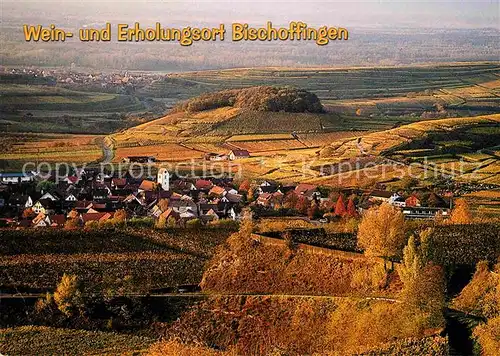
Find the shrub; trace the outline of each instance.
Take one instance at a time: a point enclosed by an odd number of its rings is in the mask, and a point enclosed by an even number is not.
[[[160,216],[156,222],[155,224],[155,228],[160,229],[165,229],[167,225],[167,220],[164,216]]]
[[[197,229],[201,228],[202,224],[200,219],[191,219],[186,222],[186,227],[190,229]]]
[[[127,224],[129,227],[142,228],[149,228],[154,226],[155,222],[153,218],[151,217],[134,217],[130,219],[129,219]]]
[[[233,231],[237,231],[240,225],[239,222],[231,219],[218,219],[220,220],[211,221],[210,226],[217,228]]]
[[[172,216],[167,219],[166,227],[167,226],[169,228],[175,228],[177,225],[177,220],[173,217]]]

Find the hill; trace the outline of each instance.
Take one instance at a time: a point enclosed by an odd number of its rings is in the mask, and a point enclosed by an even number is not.
[[[343,142],[334,142],[323,149],[320,153],[323,156],[358,156],[360,153],[360,143],[363,150],[369,154],[382,155],[395,152],[399,150],[412,149],[424,149],[434,147],[438,142],[460,140],[466,139],[470,141],[470,149],[477,149],[494,145],[500,136],[498,129],[500,126],[500,114],[495,115],[463,118],[444,119],[419,122],[380,132],[371,133],[358,138]]]
[[[234,107],[258,111],[287,112],[322,112],[323,108],[317,96],[307,91],[293,88],[265,86],[250,87],[250,88],[226,90],[202,95],[178,105],[175,109],[191,112],[196,112],[223,107]]]

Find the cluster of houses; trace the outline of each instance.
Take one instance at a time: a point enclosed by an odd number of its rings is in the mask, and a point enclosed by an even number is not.
[[[215,153],[209,153],[205,154],[204,158],[207,160],[212,161],[223,161],[230,160],[232,161],[245,158],[249,158],[250,156],[250,152],[246,150],[238,149],[231,149],[228,154],[221,153],[223,154]]]
[[[451,208],[452,195],[443,197],[433,192],[414,192],[409,194],[380,190],[345,189],[334,194],[312,184],[285,185],[267,181],[254,185],[247,181],[237,187],[231,178],[181,178],[173,176],[165,169],[159,169],[156,177],[135,178],[128,174],[122,177],[107,175],[97,169],[80,169],[73,175],[67,176],[62,179],[55,179],[55,174],[41,177],[35,173],[0,173],[0,208],[2,225],[7,225],[27,227],[63,227],[70,218],[82,227],[93,221],[99,223],[112,219],[117,211],[124,211],[128,217],[149,217],[155,219],[175,220],[180,226],[193,219],[198,219],[202,224],[223,219],[239,220],[244,206],[256,207],[271,211],[286,207],[293,209],[300,214],[325,217],[338,209],[358,215],[372,206],[385,202],[400,208],[407,218],[433,218],[437,215],[447,216]]]
[[[180,225],[192,219],[198,219],[202,222],[224,219],[239,220],[244,199],[233,186],[231,178],[217,179],[213,178],[201,179],[178,179],[160,170],[157,177],[142,179],[134,178],[130,176],[120,177],[109,176],[92,169],[80,170],[77,174],[56,180],[55,177],[46,177],[42,181],[33,174],[11,174],[0,186],[0,207],[3,225],[30,227],[63,227],[69,219],[76,219],[81,227],[92,221],[101,222],[112,219],[116,211],[123,210],[130,217],[174,218]],[[17,180],[11,178],[16,175]]]
[[[161,80],[164,76],[160,74],[124,72],[112,72],[108,73],[100,72],[85,73],[74,70],[74,68],[68,69],[62,68],[52,69],[31,67],[27,68],[20,67],[12,68],[0,67],[0,73],[15,76],[28,76],[35,79],[40,78],[45,79],[45,83],[55,85],[56,83],[85,86],[87,85],[98,86],[102,88],[114,88],[121,89],[127,86],[131,86],[135,88],[140,88],[148,85],[157,80]]]
[[[316,203],[320,209],[326,212],[325,216],[332,216],[329,211],[333,212],[341,206],[340,211],[347,212],[349,204],[353,205],[357,215],[370,208],[375,205],[386,203],[390,204],[401,209],[406,218],[411,219],[432,219],[439,215],[445,217],[449,215],[451,210],[452,198],[451,194],[445,197],[440,196],[434,192],[413,192],[409,195],[402,192],[394,192],[383,190],[343,189],[335,195],[322,196],[318,186],[310,184],[288,185],[279,186],[271,182],[263,182],[256,190],[256,199],[254,204],[274,209],[285,206],[290,200],[290,192],[293,196],[306,198],[306,207],[307,201]],[[346,203],[343,197],[348,200]]]

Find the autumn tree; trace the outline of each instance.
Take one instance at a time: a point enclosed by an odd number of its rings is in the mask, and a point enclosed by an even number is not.
[[[297,197],[297,200],[295,206],[295,210],[302,214],[306,214],[310,204],[307,198],[301,195]]]
[[[83,304],[83,300],[78,281],[76,276],[64,274],[54,293],[53,298],[55,303],[60,311],[68,317],[73,315],[81,308]]]
[[[24,210],[22,215],[23,219],[27,219],[33,217],[35,214],[32,208],[28,208]]]
[[[169,205],[169,200],[167,199],[160,199],[157,205],[160,209],[163,212],[167,210]]]
[[[284,207],[289,209],[293,209],[296,207],[298,200],[298,196],[293,191],[286,194],[283,200],[283,205]]]
[[[165,229],[167,225],[167,220],[165,216],[162,215],[161,214],[155,224],[155,228],[160,229]]]
[[[257,191],[255,187],[250,187],[247,192],[247,200],[250,202],[254,201],[256,199],[257,195]]]
[[[64,225],[64,229],[67,230],[71,230],[79,228],[80,224],[80,220],[77,218],[69,218],[71,219],[67,219]]]
[[[74,209],[73,209],[68,213],[67,218],[70,219],[75,219],[79,216],[78,212]]]
[[[407,285],[413,282],[417,277],[420,272],[424,266],[424,262],[422,258],[420,249],[417,245],[415,237],[412,235],[409,239],[407,244],[403,250],[403,258],[402,262],[401,267],[398,271],[400,278],[406,286]]]
[[[466,313],[489,319],[489,318],[500,317],[500,276],[498,272],[500,272],[500,263],[497,264],[494,271],[491,271],[487,261],[482,261],[477,264],[475,273],[472,279],[463,289],[460,293],[453,301],[453,307]]]
[[[127,216],[127,214],[125,210],[124,209],[120,209],[116,211],[115,212],[113,216],[113,223],[118,225],[122,225],[125,224]]]
[[[366,255],[379,256],[386,259],[400,255],[405,243],[404,218],[400,210],[384,202],[381,206],[372,208],[365,213],[359,225],[358,234],[358,246],[365,251]]]
[[[472,222],[472,215],[468,204],[466,200],[462,198],[458,198],[455,203],[455,206],[452,211],[450,219],[450,222],[454,224],[468,224]]]
[[[250,188],[250,182],[248,180],[244,180],[239,186],[239,191],[242,192],[248,192]]]
[[[403,257],[400,270],[398,271],[401,279],[405,283],[415,279],[424,266],[432,260],[431,236],[433,232],[433,228],[429,228],[420,232],[417,239],[414,235],[410,236],[406,245],[403,250]]]
[[[481,324],[474,329],[473,334],[474,337],[478,342],[481,348],[481,355],[486,356],[497,356],[500,349],[500,316],[490,319],[485,323]]]
[[[335,210],[335,215],[338,216],[342,217],[346,215],[347,212],[343,197],[343,196],[344,195],[340,194],[338,199],[336,203]]]
[[[420,268],[412,278],[406,281],[402,293],[402,300],[410,311],[418,318],[422,318],[422,325],[426,328],[438,328],[443,326],[444,322],[444,317],[443,313],[445,306],[445,283],[443,270],[441,266],[430,263]]]
[[[351,196],[348,201],[346,215],[351,218],[356,218],[358,215],[353,198]]]

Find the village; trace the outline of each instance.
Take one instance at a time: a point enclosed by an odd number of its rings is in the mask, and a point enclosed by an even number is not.
[[[79,228],[105,226],[118,219],[154,226],[159,223],[173,227],[201,226],[241,220],[244,210],[250,210],[255,218],[292,216],[301,217],[317,224],[326,223],[344,218],[355,218],[371,207],[385,202],[401,209],[406,219],[432,219],[438,217],[447,218],[453,205],[453,191],[438,194],[429,188],[415,187],[393,191],[378,187],[374,189],[331,189],[311,184],[282,184],[271,181],[234,180],[230,177],[178,177],[163,168],[159,169],[155,177],[135,177],[128,172],[122,175],[106,173],[97,168],[76,169],[74,174],[60,178],[53,172],[49,174],[30,173],[0,173],[0,226],[15,228],[45,227],[62,228]]]
[[[163,78],[163,75],[159,74],[132,72],[117,72],[109,73],[98,71],[86,72],[78,71],[73,68],[57,68],[51,69],[34,67],[7,68],[0,66],[0,74],[7,74],[17,76],[31,77],[31,82],[34,83],[51,85],[55,86],[57,84],[72,89],[97,89],[103,92],[109,92],[123,94],[129,94],[140,88],[144,87],[150,84],[154,81]]]

